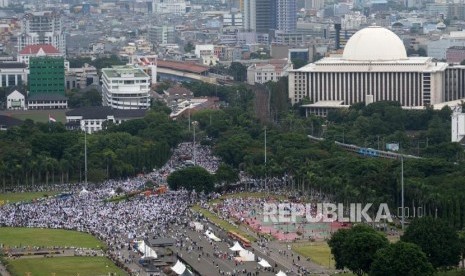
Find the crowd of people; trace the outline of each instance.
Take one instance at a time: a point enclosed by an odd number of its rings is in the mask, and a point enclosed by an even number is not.
[[[108,247],[107,256],[113,259],[116,264],[130,271],[129,264],[136,264],[138,257],[131,251],[131,241],[151,238],[155,232],[158,236],[169,235],[177,240],[177,245],[188,252],[202,254],[203,250],[199,251],[192,242],[186,242],[186,236],[182,229],[194,218],[189,207],[196,202],[206,202],[207,198],[200,198],[186,191],[171,191],[155,196],[138,195],[126,201],[108,201],[119,187],[128,192],[137,191],[146,184],[147,180],[154,180],[159,183],[166,183],[167,176],[172,172],[178,169],[189,165],[193,157],[193,150],[192,143],[182,143],[174,151],[170,160],[161,168],[143,176],[125,180],[109,180],[103,183],[93,184],[62,184],[49,186],[21,187],[16,188],[17,191],[48,191],[52,188],[58,191],[66,191],[66,194],[53,197],[33,202],[8,204],[0,206],[0,226],[19,227],[32,227],[73,230],[90,233],[106,243]],[[219,159],[212,156],[210,148],[196,144],[194,163],[212,172],[217,171],[219,164]],[[241,175],[240,182],[249,181],[248,189],[260,191],[272,185],[277,188],[281,182],[288,179],[273,179],[267,183]],[[232,255],[213,247],[213,254],[219,258],[231,258]],[[209,198],[219,197],[219,194],[211,194]],[[240,208],[248,208],[242,202]],[[238,189],[245,189],[240,184]],[[242,271],[238,268],[237,272]]]

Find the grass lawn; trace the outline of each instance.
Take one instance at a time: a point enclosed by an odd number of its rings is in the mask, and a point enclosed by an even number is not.
[[[44,197],[44,195],[48,195],[48,196],[57,194],[57,192],[27,192],[21,193],[17,192],[19,193],[0,193],[0,205],[5,204],[9,201],[11,203],[22,201],[29,201],[35,199]]]
[[[330,251],[329,245],[325,242],[316,242],[312,243],[307,243],[297,244],[292,246],[292,250],[316,263],[325,267],[334,268],[334,260]]]
[[[41,122],[43,123],[48,122],[48,118],[49,114],[53,117],[59,122],[63,123],[66,121],[66,117],[65,112],[68,110],[28,110],[22,111],[24,110],[19,110],[17,111],[4,111],[0,113],[0,114],[9,116],[22,120],[30,119],[36,122]]]
[[[219,217],[207,210],[200,207],[200,206],[196,205],[191,208],[195,211],[199,212],[205,217],[209,219],[212,222],[218,225],[227,231],[231,230],[248,239],[249,241],[253,242],[257,239],[252,236],[249,235],[235,226],[229,223],[229,222],[219,218]]]
[[[53,258],[31,258],[11,260],[10,259],[8,267],[12,276],[21,276],[25,275],[29,272],[31,276],[53,275],[62,276],[67,275],[74,276],[79,275],[83,276],[98,275],[106,275],[110,272],[116,273],[116,275],[125,275],[127,274],[117,267],[108,259],[104,257],[55,257]]]
[[[210,203],[217,203],[227,198],[248,198],[246,197],[255,198],[264,198],[269,196],[282,200],[286,199],[286,197],[284,196],[279,195],[275,195],[263,192],[239,192],[241,193],[228,194],[224,195],[217,199],[211,201]]]
[[[98,249],[106,246],[101,241],[89,234],[75,231],[56,229],[26,228],[22,228],[0,227],[0,243],[4,244],[7,246],[44,246],[49,247],[53,246],[64,247],[78,247]]]

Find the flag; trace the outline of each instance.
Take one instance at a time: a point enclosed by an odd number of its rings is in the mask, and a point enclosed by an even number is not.
[[[56,122],[56,119],[49,114],[49,122]]]

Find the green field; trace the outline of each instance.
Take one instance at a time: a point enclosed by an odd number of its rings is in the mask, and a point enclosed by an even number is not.
[[[109,272],[116,273],[116,275],[125,275],[127,274],[114,265],[109,259],[102,257],[57,257],[53,258],[32,258],[9,260],[8,268],[12,276],[20,276],[27,275],[36,276],[49,275],[64,276],[68,275],[73,276],[79,275],[81,276],[104,275],[108,275]]]
[[[277,199],[282,200],[286,199],[286,197],[281,195],[275,195],[267,193],[261,192],[239,192],[241,193],[227,194],[222,196],[217,199],[210,201],[210,203],[217,203],[227,198],[248,198],[246,197],[253,198],[265,198],[269,196]]]
[[[197,205],[192,207],[192,211],[193,210],[200,213],[209,220],[227,231],[234,231],[238,234],[248,239],[249,241],[253,242],[257,239],[254,237],[249,235],[235,226],[224,220],[219,218],[219,217],[207,210],[200,207],[200,206]]]
[[[29,201],[35,199],[44,197],[44,195],[50,196],[51,195],[55,195],[58,193],[56,192],[27,192],[23,193],[0,193],[0,206],[7,203],[8,202],[12,203],[22,201]]]
[[[325,242],[317,242],[313,243],[307,243],[297,244],[292,246],[292,250],[305,257],[306,258],[310,258],[311,261],[318,264],[328,268],[334,268],[334,260],[330,251],[329,245]]]
[[[89,234],[73,231],[57,229],[26,228],[20,228],[0,227],[0,243],[1,243],[7,246],[42,246],[49,247],[53,246],[64,247],[77,247],[97,249],[106,246],[101,241]]]
[[[16,118],[22,120],[30,119],[36,122],[48,122],[48,118],[49,114],[57,120],[57,122],[65,123],[66,119],[66,115],[65,114],[67,110],[24,110],[26,111],[20,110],[22,111],[5,111],[0,113],[2,115],[10,116],[14,118]]]

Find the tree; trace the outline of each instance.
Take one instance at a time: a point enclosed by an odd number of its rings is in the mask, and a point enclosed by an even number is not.
[[[215,174],[216,181],[220,183],[224,182],[225,183],[229,184],[239,180],[238,173],[234,168],[226,164],[221,164]]]
[[[403,236],[401,236],[401,241],[414,243],[418,245],[426,255],[434,268],[445,268],[458,265],[460,258],[460,244],[458,236],[454,229],[447,224],[443,220],[430,217],[423,217],[412,221],[411,225],[407,228]]]
[[[229,68],[229,74],[234,77],[234,80],[239,81],[246,81],[247,79],[247,67],[241,63],[237,62],[232,62]]]
[[[184,51],[187,53],[188,53],[195,49],[195,47],[192,43],[192,42],[189,41],[184,47]]]
[[[387,247],[389,243],[386,237],[380,234],[370,227],[365,225],[357,225],[352,228],[347,230],[342,229],[333,234],[328,243],[335,258],[336,264],[336,268],[341,269],[345,267],[352,271],[355,274],[359,276],[369,272],[375,254],[379,249]]]
[[[428,260],[425,254],[421,249],[421,248],[414,244],[400,241],[378,250],[375,255],[373,263],[372,263],[369,275],[372,276],[389,276],[393,275],[400,276],[429,276],[434,274],[434,268]]]
[[[167,181],[170,189],[177,190],[182,188],[186,189],[190,191],[194,190],[198,192],[204,191],[205,193],[209,193],[213,191],[214,187],[214,178],[208,171],[201,167],[197,166],[194,166],[179,170],[178,170],[169,175]]]
[[[308,63],[306,60],[298,58],[294,58],[296,59],[292,59],[293,68],[296,69],[298,69],[304,66]]]

